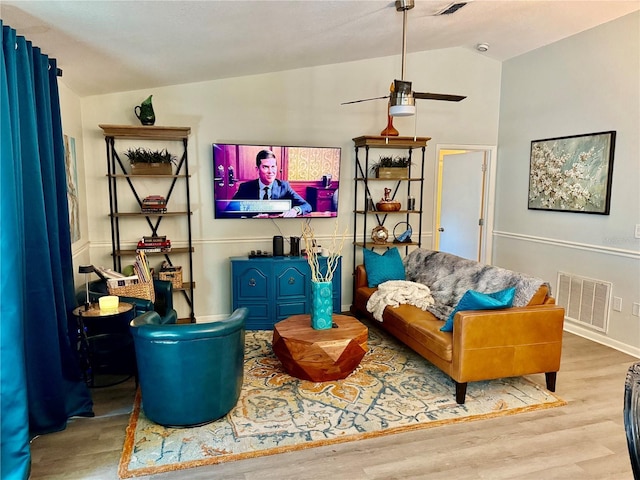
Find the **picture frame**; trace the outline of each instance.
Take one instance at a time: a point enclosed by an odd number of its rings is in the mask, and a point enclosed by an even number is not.
[[[80,240],[79,197],[77,174],[77,163],[75,142],[75,138],[67,135],[63,134],[64,147],[65,151],[65,164],[69,218],[70,232],[71,242],[74,243]]]
[[[528,209],[608,215],[610,210],[612,178],[616,131],[601,132],[552,138],[531,141],[528,201]]]

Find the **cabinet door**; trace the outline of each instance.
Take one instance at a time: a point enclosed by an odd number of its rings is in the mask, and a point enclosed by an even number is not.
[[[292,262],[287,261],[283,264],[276,263],[274,267],[274,273],[276,292],[275,302],[276,306],[276,321],[282,320],[290,316],[309,312],[307,300],[309,296],[310,286],[310,270],[306,261]]]
[[[297,262],[285,265],[276,265],[274,276],[276,280],[276,301],[285,300],[292,297],[307,297],[310,270],[307,262]]]
[[[245,307],[249,309],[249,314],[247,320],[247,328],[266,328],[261,325],[268,324],[273,325],[273,320],[271,320],[270,283],[271,268],[270,263],[266,262],[261,264],[256,264],[256,262],[232,262],[232,269],[233,293],[233,309],[241,307]]]

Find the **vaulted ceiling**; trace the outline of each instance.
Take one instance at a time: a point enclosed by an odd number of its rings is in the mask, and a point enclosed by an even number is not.
[[[248,75],[401,54],[402,46],[402,13],[397,12],[393,1],[364,0],[214,1],[79,1],[73,0],[21,1],[3,0],[0,6],[1,19],[59,62],[67,86],[82,96]],[[415,8],[408,12],[407,52],[460,47],[474,50],[479,42],[489,44],[489,50],[484,55],[503,61],[640,9],[639,0],[601,1],[472,0],[451,15],[439,15],[452,1],[415,0]]]

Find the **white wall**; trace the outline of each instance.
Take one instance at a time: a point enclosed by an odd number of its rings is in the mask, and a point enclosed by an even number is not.
[[[61,110],[63,133],[75,139],[77,163],[76,161],[78,185],[80,239],[72,244],[72,251],[76,286],[85,281],[84,275],[77,274],[77,266],[81,264],[90,264],[89,238],[88,231],[87,201],[85,175],[83,148],[83,132],[81,114],[81,99],[65,85],[64,78],[58,80]]]
[[[566,328],[633,354],[640,356],[640,318],[631,314],[632,302],[640,302],[640,240],[634,237],[635,224],[640,224],[640,46],[640,12],[625,17],[503,63],[498,159],[494,263],[505,267],[527,272],[549,280],[556,288],[557,272],[562,271],[613,283],[613,295],[623,299],[623,312],[611,312],[608,334],[603,335],[565,323]],[[527,210],[527,200],[530,144],[532,140],[596,132],[617,130],[610,216]]]
[[[352,249],[354,155],[352,138],[363,135],[377,135],[386,126],[386,104],[383,100],[340,107],[340,102],[386,94],[390,83],[400,70],[400,56],[237,78],[89,97],[81,99],[86,187],[88,191],[89,231],[92,263],[111,266],[105,143],[98,124],[139,124],[132,109],[152,93],[157,125],[192,127],[189,149],[195,270],[195,312],[198,320],[228,314],[231,308],[229,256],[246,255],[250,249],[271,249],[271,236],[281,234],[287,237],[300,234],[301,220],[213,220],[211,143],[218,142],[274,143],[342,147],[341,184],[339,202],[339,230],[349,229],[343,256],[343,306],[347,309],[351,302],[353,254]],[[433,137],[427,152],[423,237],[426,247],[430,246],[436,161],[435,148],[436,143],[496,145],[497,139],[501,64],[464,48],[407,55],[407,78],[413,80],[415,90],[468,95],[461,103],[419,101],[416,127],[413,118],[395,119],[394,124],[401,134]],[[312,224],[321,241],[330,237],[335,222],[327,219],[313,219]],[[123,240],[133,242],[146,233],[137,225],[122,235]],[[181,236],[179,232],[166,231],[172,240]]]

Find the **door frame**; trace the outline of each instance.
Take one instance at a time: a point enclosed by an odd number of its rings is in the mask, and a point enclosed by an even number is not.
[[[436,173],[435,178],[433,224],[433,244],[435,249],[437,244],[441,202],[442,168],[445,155],[453,153],[481,152],[485,155],[486,164],[485,181],[483,187],[484,196],[482,200],[484,206],[482,214],[484,221],[481,238],[480,262],[491,264],[492,258],[492,251],[495,207],[495,195],[497,146],[487,145],[441,144],[436,144]]]

